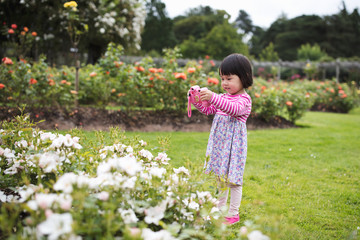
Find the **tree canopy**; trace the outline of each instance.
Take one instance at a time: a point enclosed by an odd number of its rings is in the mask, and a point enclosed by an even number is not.
[[[83,30],[78,48],[81,53],[87,56],[87,63],[94,63],[104,53],[109,42],[120,44],[124,47],[124,53],[133,55],[146,54],[153,51],[161,54],[163,49],[179,47],[184,58],[198,58],[209,54],[212,58],[220,60],[229,53],[237,51],[256,59],[266,56],[271,59],[292,60],[298,60],[298,49],[307,44],[319,46],[322,52],[332,58],[360,56],[360,17],[357,8],[350,13],[346,9],[345,3],[339,12],[329,16],[303,15],[290,19],[283,15],[271,24],[267,29],[254,25],[250,15],[244,9],[239,9],[238,16],[234,22],[230,22],[230,15],[224,10],[213,9],[209,6],[201,6],[190,9],[185,14],[172,19],[167,16],[166,5],[160,0],[77,0],[77,12],[79,19],[77,27]],[[2,0],[0,4],[0,17],[3,21],[0,51],[1,57],[6,53],[8,44],[13,37],[8,32],[12,24],[17,24],[20,28],[27,27],[37,32],[36,40],[31,52],[32,56],[44,53],[51,61],[55,61],[61,54],[68,53],[71,46],[71,42],[68,35],[69,18],[62,3],[58,1],[46,1],[40,0],[24,1]]]

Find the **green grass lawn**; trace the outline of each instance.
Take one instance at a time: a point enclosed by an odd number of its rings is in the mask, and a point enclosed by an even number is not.
[[[248,131],[248,156],[246,164],[242,203],[240,208],[241,222],[230,227],[235,233],[242,225],[250,223],[272,239],[357,239],[360,225],[360,108],[348,114],[309,112],[297,122],[299,128],[287,129],[256,130]],[[127,136],[137,136],[150,144],[154,151],[159,147],[158,138],[169,137],[170,141],[168,153],[174,167],[191,164],[199,169],[203,166],[204,157],[209,133],[159,132],[150,133],[126,132]],[[89,136],[95,133],[85,133]]]

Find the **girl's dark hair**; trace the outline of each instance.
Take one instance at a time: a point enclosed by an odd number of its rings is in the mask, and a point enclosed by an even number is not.
[[[247,57],[246,57],[241,54],[234,53],[224,58],[219,68],[219,74],[222,75],[237,75],[240,79],[244,88],[248,88],[248,87],[252,86],[253,82],[252,73],[252,67],[250,62]]]

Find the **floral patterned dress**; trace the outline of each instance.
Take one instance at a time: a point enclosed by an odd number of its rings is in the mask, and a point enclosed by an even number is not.
[[[220,115],[216,114],[214,118],[207,147],[206,155],[209,156],[209,160],[206,166],[205,173],[209,173],[212,172],[218,176],[223,178],[229,182],[238,185],[243,185],[243,177],[247,154],[247,133],[246,124],[230,116]]]
[[[209,137],[206,154],[208,158],[208,163],[205,162],[205,174],[213,173],[228,182],[238,185],[242,185],[245,166],[247,155],[247,134],[246,121],[251,111],[251,99],[249,95],[245,93],[246,94],[234,95],[236,96],[225,94],[221,95],[213,94],[213,98],[209,101],[212,105],[210,107],[206,107],[196,104],[193,105],[201,112],[205,114],[215,114],[212,125]]]

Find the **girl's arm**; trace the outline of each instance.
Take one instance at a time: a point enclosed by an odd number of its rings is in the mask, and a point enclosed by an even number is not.
[[[212,115],[216,113],[217,111],[215,106],[213,105],[208,106],[210,107],[204,107],[202,104],[194,103],[193,104],[198,110],[199,111],[204,114],[208,115]]]
[[[244,98],[241,98],[237,101],[232,102],[228,99],[226,99],[224,95],[219,95],[215,93],[214,92],[209,102],[213,105],[210,106],[214,106],[214,107],[219,109],[223,112],[231,116],[240,116],[245,114],[249,111],[249,107],[251,107],[251,101],[248,97]]]

